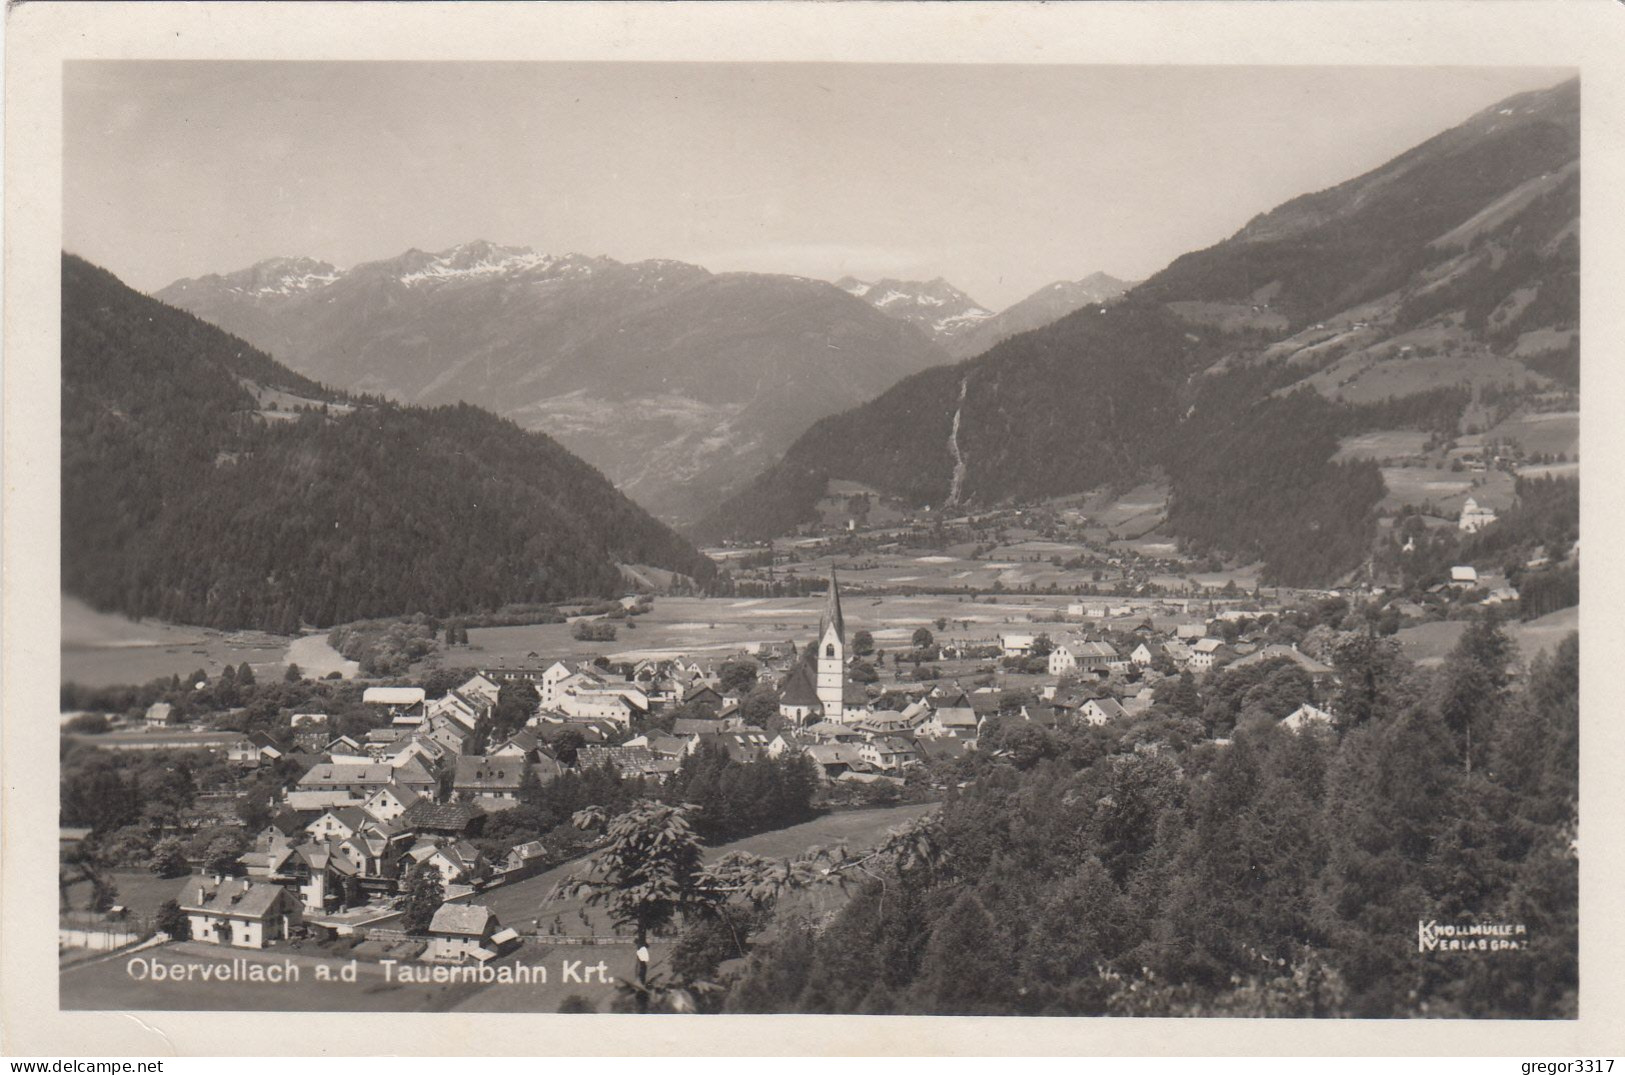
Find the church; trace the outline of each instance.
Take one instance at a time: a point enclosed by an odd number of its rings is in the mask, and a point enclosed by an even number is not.
[[[781,687],[780,714],[801,726],[824,721],[843,724],[858,720],[869,713],[868,695],[862,685],[850,680],[847,671],[846,631],[835,570],[832,566],[824,610],[821,615],[816,643],[787,675]]]

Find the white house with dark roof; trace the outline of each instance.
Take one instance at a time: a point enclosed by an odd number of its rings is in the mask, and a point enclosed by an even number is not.
[[[302,908],[298,899],[280,885],[240,878],[229,878],[218,881],[200,876],[187,879],[178,896],[177,902],[188,920],[193,941],[247,948],[262,948],[276,940],[286,937],[291,926],[301,920]]]
[[[496,939],[503,930],[494,910],[484,905],[446,902],[435,912],[428,929],[429,943],[422,959],[432,962],[460,962],[470,959],[488,959],[498,954],[500,946]]]

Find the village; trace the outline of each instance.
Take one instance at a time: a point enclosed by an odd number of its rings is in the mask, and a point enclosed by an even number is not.
[[[1140,748],[1156,750],[1159,714],[1202,715],[1201,692],[1222,676],[1275,684],[1269,719],[1294,732],[1333,724],[1337,672],[1328,620],[1357,607],[1420,616],[1426,608],[1368,592],[1216,594],[1193,598],[1117,596],[1073,601],[979,635],[970,619],[918,627],[889,654],[843,610],[841,580],[830,566],[814,637],[749,642],[725,656],[494,662],[453,683],[369,685],[360,690],[361,720],[302,710],[245,733],[179,719],[171,702],[152,702],[138,722],[114,716],[97,734],[77,737],[104,752],[197,751],[222,762],[196,802],[211,807],[174,828],[218,833],[200,861],[185,859],[160,872],[185,875],[142,928],[116,926],[127,909],[103,905],[100,929],[85,925],[85,912],[64,912],[63,953],[162,942],[256,950],[317,942],[391,968],[400,961],[437,965],[516,964],[537,943],[627,944],[613,927],[582,915],[569,931],[544,892],[524,883],[593,848],[591,832],[556,847],[558,832],[514,822],[549,789],[588,777],[659,790],[705,757],[722,765],[797,764],[814,779],[819,806],[859,810],[941,800],[973,751],[1018,751],[1023,729],[1143,736]],[[1484,587],[1473,567],[1460,566],[1423,601],[1493,603],[1516,598]],[[65,876],[87,857],[73,852],[90,831],[64,827]],[[1222,749],[1229,729],[1208,723],[1198,732]],[[1475,505],[1461,515],[1463,532],[1484,524]],[[254,811],[240,805],[255,791],[262,797]],[[577,627],[576,637],[614,636]]]

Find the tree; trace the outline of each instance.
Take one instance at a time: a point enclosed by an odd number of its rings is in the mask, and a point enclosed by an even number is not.
[[[170,878],[181,876],[189,871],[183,843],[178,837],[171,836],[160,840],[153,850],[149,865],[150,870],[159,877]]]
[[[221,836],[212,841],[208,846],[204,858],[204,868],[207,873],[218,875],[229,874],[236,866],[243,849],[240,841],[230,836]]]
[[[444,886],[440,870],[429,862],[417,864],[408,876],[401,920],[403,929],[410,934],[421,935],[426,933],[436,912],[444,902]]]
[[[851,649],[856,656],[866,657],[875,652],[875,644],[873,636],[869,630],[859,630],[853,636],[851,643]]]
[[[1047,658],[1054,649],[1054,644],[1047,633],[1041,633],[1034,639],[1030,651],[1031,656],[1035,658]]]
[[[748,692],[757,682],[759,667],[756,662],[749,660],[731,660],[724,663],[719,670],[719,688],[723,693]]]
[[[174,898],[162,903],[155,914],[154,925],[157,930],[166,934],[173,940],[186,940],[190,938],[189,921]]]
[[[577,728],[565,728],[552,739],[551,745],[559,761],[567,765],[575,765],[578,751],[586,744],[585,735]]]
[[[779,699],[778,692],[768,684],[759,682],[742,701],[740,709],[740,717],[746,723],[755,727],[766,729],[772,720],[779,715]]]
[[[556,894],[562,899],[584,894],[588,905],[605,904],[616,925],[632,927],[637,948],[645,951],[651,933],[667,926],[678,916],[700,915],[715,909],[726,896],[708,883],[702,871],[703,844],[692,829],[686,808],[641,799],[609,822],[604,847],[590,858],[583,869],[562,881]],[[638,959],[635,988],[639,1012],[649,1010],[647,961]],[[594,819],[582,815],[577,822],[585,825]]]
[[[248,662],[244,661],[238,666],[236,678],[238,687],[249,687],[254,686],[256,682],[254,674]]]
[[[914,631],[912,637],[912,643],[915,649],[925,649],[933,645],[934,641],[934,636],[930,629],[922,626]]]
[[[298,683],[303,677],[303,673],[297,663],[290,663],[284,673],[284,681],[290,683]]]

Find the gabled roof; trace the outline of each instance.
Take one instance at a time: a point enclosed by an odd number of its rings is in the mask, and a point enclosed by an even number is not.
[[[476,937],[484,937],[488,929],[494,929],[498,924],[494,912],[488,906],[457,903],[443,903],[431,919],[429,930],[431,934]]]
[[[400,819],[403,824],[414,829],[431,829],[441,831],[463,831],[482,813],[475,807],[465,803],[438,804],[423,797],[409,807]]]
[[[425,701],[426,693],[422,687],[370,687],[363,690],[363,704],[375,704],[391,706],[411,706]]]
[[[177,898],[182,910],[251,918],[264,918],[275,912],[287,891],[278,885],[236,878],[227,878],[219,882],[207,878],[191,877],[184,884]]]
[[[509,790],[517,789],[523,781],[527,767],[522,760],[497,756],[466,755],[457,759],[453,786],[460,790],[474,789]]]
[[[798,662],[785,677],[780,694],[780,705],[797,708],[817,706],[820,702],[816,690],[816,686],[811,668],[804,662]]]
[[[328,763],[315,765],[300,778],[297,785],[302,789],[314,789],[355,784],[387,784],[395,777],[397,770],[385,763],[367,764],[344,764]]]
[[[1292,646],[1273,644],[1264,647],[1234,662],[1231,667],[1238,668],[1248,667],[1276,659],[1285,659],[1290,660],[1312,675],[1329,675],[1335,671],[1332,667],[1305,654]]]

